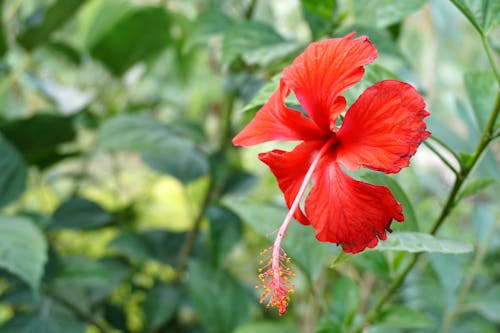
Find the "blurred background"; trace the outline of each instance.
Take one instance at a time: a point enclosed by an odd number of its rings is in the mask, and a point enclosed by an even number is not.
[[[400,288],[364,332],[500,332],[499,143],[494,141],[470,176],[455,207],[438,234],[447,241],[398,236],[397,231],[428,233],[443,205],[455,178],[451,169],[471,156],[487,123],[498,88],[477,30],[451,2],[438,0],[277,0],[2,0],[0,10],[0,332],[206,332],[210,333],[305,332],[347,332],[360,323],[416,251],[425,253]],[[276,89],[281,71],[313,40],[343,36],[352,31],[367,35],[380,52],[377,60],[366,68],[364,80],[346,92],[349,105],[369,85],[391,77],[412,83],[424,97],[431,115],[425,121],[439,144],[422,145],[410,165],[395,176],[363,171],[355,177],[388,186],[404,208],[406,223],[393,225],[396,236],[375,249],[354,256],[341,253],[336,245],[316,242],[313,230],[293,222],[283,245],[293,262],[295,293],[285,317],[259,303],[257,272],[261,251],[270,245],[273,232],[286,214],[282,195],[269,169],[257,159],[257,153],[276,148],[291,149],[296,143],[272,143],[244,149],[233,148],[231,140]],[[500,49],[500,5],[494,0],[455,1],[466,6],[486,37],[497,62]]]

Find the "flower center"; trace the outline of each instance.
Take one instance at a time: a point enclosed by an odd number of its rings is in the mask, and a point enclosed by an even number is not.
[[[277,307],[280,315],[286,313],[286,309],[290,300],[290,294],[294,293],[294,288],[290,281],[290,277],[294,277],[295,275],[288,266],[290,262],[290,259],[281,247],[281,243],[286,233],[286,231],[295,212],[299,206],[303,196],[312,177],[313,173],[321,158],[336,141],[336,136],[334,133],[324,144],[314,158],[304,178],[300,188],[286,216],[279,229],[272,247],[263,251],[261,255],[268,255],[266,259],[261,261],[261,264],[265,264],[259,271],[259,279],[261,280],[263,292],[260,302],[268,301],[267,307]],[[273,250],[269,255],[268,254],[271,249]]]

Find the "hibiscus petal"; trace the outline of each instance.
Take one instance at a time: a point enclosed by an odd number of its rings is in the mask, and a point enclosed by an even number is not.
[[[365,35],[355,39],[351,39],[355,33],[351,33],[343,38],[330,39],[313,43],[308,46],[303,53],[298,56],[290,66],[284,69],[282,78],[293,91],[301,104],[317,125],[325,130],[335,129],[335,121],[339,113],[345,109],[345,98],[339,95],[348,88],[361,80],[364,72],[363,66],[372,62],[377,56],[377,51]]]
[[[309,119],[300,112],[286,107],[284,101],[289,92],[289,88],[285,85],[283,81],[280,81],[280,86],[271,96],[267,102],[256,114],[252,120],[232,141],[234,145],[243,146],[249,146],[269,141],[280,140],[312,140],[324,138],[328,133],[319,128]]]
[[[389,173],[394,173],[409,165],[409,160],[414,154],[419,144],[430,135],[423,120],[429,114],[425,109],[425,103],[420,95],[411,85],[396,80],[387,80],[378,83],[367,89],[350,108],[347,112],[342,125],[337,134],[338,141],[337,148],[337,159],[346,169],[355,170],[361,166]]]
[[[313,175],[313,185],[305,203],[306,213],[312,225],[316,231],[316,238],[321,241],[333,242],[341,245],[344,251],[354,253],[362,251],[367,247],[374,248],[377,244],[379,239],[386,240],[386,230],[391,231],[390,226],[391,220],[403,221],[402,207],[395,199],[387,187],[369,184],[352,179],[342,171],[333,154],[326,154],[320,161]]]
[[[284,195],[287,206],[289,209],[298,193],[307,172],[314,158],[315,153],[319,151],[323,143],[320,141],[309,141],[298,145],[293,151],[289,152],[279,150],[275,150],[265,153],[259,154],[259,159],[268,165],[277,179],[280,188]],[[305,225],[311,224],[307,218],[299,207],[294,213],[294,217],[301,223]]]

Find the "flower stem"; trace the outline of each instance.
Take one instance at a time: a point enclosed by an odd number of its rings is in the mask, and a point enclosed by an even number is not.
[[[456,176],[458,176],[458,172],[454,166],[437,150],[434,146],[430,144],[427,141],[423,141],[424,145],[436,155]]]

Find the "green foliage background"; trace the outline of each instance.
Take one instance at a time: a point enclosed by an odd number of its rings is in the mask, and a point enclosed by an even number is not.
[[[2,0],[0,10],[0,332],[206,332],[210,333],[305,332],[498,332],[500,328],[500,254],[499,155],[499,105],[500,3],[494,0],[299,0],[262,1],[258,0]],[[286,210],[274,177],[255,155],[272,147],[291,148],[286,142],[241,149],[232,148],[231,137],[247,123],[276,87],[280,71],[313,40],[344,35],[352,30],[369,36],[379,50],[379,58],[366,69],[364,80],[345,94],[351,104],[363,89],[383,79],[396,78],[412,83],[422,94],[432,115],[426,120],[433,135],[401,173],[389,176],[373,172],[356,173],[356,177],[389,187],[404,208],[406,223],[393,225],[394,233],[376,248],[354,256],[342,253],[336,245],[316,242],[313,230],[292,222],[283,245],[293,262],[295,291],[286,317],[258,303],[257,276],[261,250],[267,247]]]

